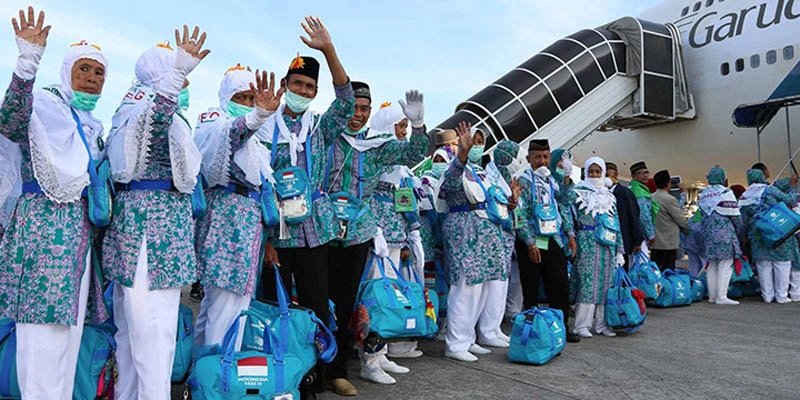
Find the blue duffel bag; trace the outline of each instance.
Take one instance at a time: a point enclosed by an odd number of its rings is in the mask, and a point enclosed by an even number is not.
[[[183,382],[191,369],[194,333],[193,316],[193,312],[188,306],[181,304],[179,310],[176,344],[171,375],[171,381],[177,383]]]
[[[314,311],[290,303],[288,294],[281,279],[277,266],[273,266],[276,282],[277,302],[269,302],[251,301],[249,309],[243,312],[240,319],[244,319],[243,332],[241,346],[241,350],[262,351],[270,354],[269,343],[264,340],[264,331],[268,325],[273,330],[273,334],[285,336],[289,353],[294,354],[300,357],[308,372],[320,360],[327,363],[331,362],[337,353],[336,341],[328,326],[318,319]]]
[[[764,211],[764,201],[769,190],[764,190],[760,200],[759,210],[763,211],[756,215],[753,227],[756,236],[760,238],[769,248],[776,248],[800,230],[800,215],[792,210],[785,204],[780,201]]]
[[[647,299],[657,299],[661,290],[661,286],[662,274],[657,264],[649,259],[644,253],[640,251],[634,254],[634,261],[628,273],[630,280],[636,287],[644,292]]]
[[[20,399],[21,396],[17,378],[16,357],[16,340],[15,321],[9,318],[0,318],[0,398],[5,399]]]
[[[689,276],[690,284],[691,299],[693,302],[702,301],[707,295],[707,290],[705,278],[701,279],[700,277],[693,275],[690,271],[682,269],[678,269],[674,271],[677,274]]]
[[[408,282],[398,270],[391,259],[387,258],[397,277],[397,279],[386,278],[384,259],[372,252],[362,275],[357,296],[356,307],[361,305],[366,309],[369,316],[369,325],[370,331],[376,333],[380,339],[393,339],[435,336],[437,332],[435,319],[438,311],[438,296],[428,296],[417,276],[418,282]],[[367,279],[374,263],[380,272],[380,278],[371,280]]]
[[[113,399],[114,385],[114,377],[116,373],[116,363],[115,352],[117,347],[114,338],[117,329],[110,320],[100,324],[89,324],[84,326],[78,357],[73,393],[73,400],[94,399]]]
[[[563,314],[561,310],[535,307],[521,312],[513,317],[510,345],[508,355],[510,361],[538,365],[543,365],[551,359],[562,352],[566,342],[566,330],[563,320]]]
[[[643,324],[646,318],[646,307],[644,303],[644,293],[633,285],[623,268],[617,268],[615,279],[613,285],[608,289],[605,310],[605,317],[606,323],[610,328],[619,329],[624,329],[627,333],[632,333],[638,330]]]
[[[307,370],[306,362],[298,355],[289,350],[290,335],[287,324],[280,324],[287,329],[278,329],[278,335],[269,327],[263,331],[263,343],[271,350],[271,354],[252,350],[236,352],[235,345],[242,319],[237,319],[226,334],[219,354],[206,355],[197,359],[188,380],[192,398],[210,400],[300,398],[298,388]]]
[[[663,272],[663,276],[661,286],[661,291],[655,302],[655,305],[662,308],[671,307],[691,305],[692,301],[691,286],[690,278],[688,274],[676,274],[672,269],[668,269]]]

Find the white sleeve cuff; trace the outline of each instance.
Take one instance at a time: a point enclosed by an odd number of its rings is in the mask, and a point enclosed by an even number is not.
[[[274,112],[274,111],[265,110],[259,107],[255,107],[253,111],[250,112],[245,115],[245,121],[247,128],[251,130],[255,130],[259,129]]]
[[[14,72],[15,75],[24,80],[30,80],[35,78],[41,58],[45,49],[43,46],[38,46],[18,37],[15,37],[20,52]]]

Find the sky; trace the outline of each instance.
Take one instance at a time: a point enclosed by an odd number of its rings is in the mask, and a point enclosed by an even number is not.
[[[424,92],[426,124],[432,128],[450,116],[457,105],[558,39],[584,28],[596,27],[624,16],[635,16],[660,2],[656,0],[483,0],[329,1],[294,0],[288,3],[265,0],[188,1],[122,0],[115,1],[57,0],[3,0],[0,4],[0,21],[6,21],[0,32],[0,75],[10,78],[18,55],[10,19],[29,4],[46,12],[46,24],[53,25],[37,77],[36,87],[58,82],[63,56],[70,44],[85,40],[100,46],[109,62],[104,90],[94,114],[109,128],[112,115],[134,78],[134,66],[139,54],[158,43],[167,40],[174,42],[174,29],[184,24],[200,26],[209,35],[205,45],[212,52],[190,75],[190,108],[187,114],[193,118],[219,103],[217,93],[224,71],[237,63],[276,73],[277,78],[283,76],[292,58],[298,54],[315,56],[323,65],[320,72],[319,92],[310,109],[323,112],[334,98],[331,77],[321,53],[306,47],[298,37],[304,33],[300,23],[306,15],[319,16],[328,29],[349,78],[366,82],[371,86],[374,112],[383,101],[397,102],[409,88]]]

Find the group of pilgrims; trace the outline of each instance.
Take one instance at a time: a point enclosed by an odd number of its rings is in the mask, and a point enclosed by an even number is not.
[[[230,326],[256,295],[275,300],[275,264],[285,287],[294,287],[298,304],[312,310],[324,322],[332,319],[329,300],[334,303],[339,355],[329,364],[316,367],[318,379],[300,392],[309,399],[327,386],[343,396],[358,394],[348,377],[349,349],[355,349],[350,326],[359,284],[374,255],[390,259],[408,276],[422,276],[435,262],[442,265],[448,286],[447,319],[442,329],[448,358],[468,362],[496,348],[508,347],[510,338],[501,331],[507,298],[520,291],[524,309],[537,306],[541,282],[551,307],[570,315],[568,257],[573,259],[572,281],[577,285],[574,326],[567,335],[569,343],[594,334],[616,336],[603,317],[606,292],[614,272],[633,252],[621,235],[602,242],[594,232],[606,220],[618,223],[617,201],[606,180],[606,161],[594,156],[585,162],[583,181],[571,182],[572,159],[564,149],[551,152],[546,139],[531,140],[525,166],[517,142],[500,141],[484,166],[486,133],[463,122],[430,138],[425,126],[423,94],[411,89],[398,104],[385,103],[374,113],[369,85],[348,78],[324,24],[316,17],[305,17],[303,43],[323,55],[332,76],[335,99],[322,115],[308,109],[318,90],[319,61],[298,54],[283,78],[237,64],[220,74],[219,103],[189,122],[189,75],[210,52],[203,47],[206,36],[199,28],[175,30],[174,45],[160,44],[145,51],[135,64],[135,79],[113,117],[108,135],[92,113],[103,89],[108,63],[100,47],[84,40],[68,48],[61,69],[61,83],[32,89],[50,29],[31,7],[12,21],[20,54],[0,109],[2,182],[0,196],[9,212],[0,232],[0,315],[16,320],[18,379],[23,398],[71,398],[83,322],[108,318],[101,292],[111,282],[118,372],[114,397],[168,399],[181,289],[200,279],[205,287],[194,336],[196,346],[219,344]],[[708,175],[712,200],[701,199],[703,258],[710,259],[709,278],[730,274],[731,261],[740,255],[738,240],[754,213],[778,201],[796,204],[795,190],[768,186],[761,170],[749,171],[750,187],[740,202],[744,223],[724,184],[724,171],[717,167]],[[392,375],[410,371],[393,361],[423,356],[415,341],[364,344],[358,349],[362,379],[382,384],[396,383]],[[763,249],[752,237],[750,243],[760,273],[775,269],[775,299],[786,299],[789,265],[798,258],[797,241],[789,241],[778,250]],[[115,192],[109,225],[100,230],[92,216],[96,204],[87,190],[97,167],[107,162]],[[266,185],[279,192],[300,185],[311,189],[280,197],[279,224],[266,226],[261,200]],[[436,144],[429,169],[417,177],[411,168],[423,162],[431,138]],[[651,217],[649,196],[636,196],[645,220]],[[197,191],[203,192],[207,210],[197,213]],[[13,193],[14,179],[21,181],[21,193]],[[652,225],[642,240],[652,239]]]

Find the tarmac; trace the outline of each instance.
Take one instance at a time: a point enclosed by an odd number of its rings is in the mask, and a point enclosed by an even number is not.
[[[649,307],[645,325],[633,335],[622,333],[612,339],[596,335],[575,344],[568,343],[562,354],[541,367],[508,362],[507,349],[494,349],[492,354],[480,357],[477,362],[459,362],[444,357],[444,343],[432,340],[421,341],[418,347],[426,353],[420,359],[394,360],[412,370],[407,374],[395,374],[395,385],[377,385],[359,378],[359,363],[354,354],[349,369],[350,379],[359,391],[358,399],[698,399],[800,399],[800,369],[800,302],[788,304],[765,304],[757,297],[744,297],[739,306],[716,306],[703,301],[686,307],[663,309]],[[329,391],[319,395],[319,400],[340,400],[346,399]],[[183,386],[173,385],[173,399],[183,399]],[[188,288],[182,297],[197,313],[200,305],[187,300]],[[502,330],[510,334],[510,325],[506,323]]]

